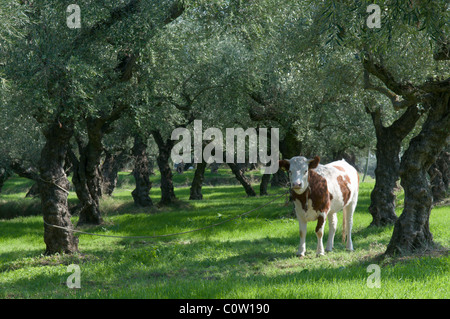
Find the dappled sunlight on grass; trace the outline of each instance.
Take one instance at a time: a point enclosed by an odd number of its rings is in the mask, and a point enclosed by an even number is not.
[[[284,206],[285,197],[279,198],[273,203],[250,214],[215,227],[173,237],[130,239],[100,237],[78,234],[80,254],[69,255],[41,256],[44,250],[42,216],[19,217],[8,220],[0,220],[0,298],[248,298],[448,298],[449,257],[446,248],[411,258],[382,261],[378,258],[385,250],[392,233],[392,226],[382,228],[368,227],[372,219],[367,210],[370,203],[370,193],[374,182],[361,183],[359,202],[354,216],[353,239],[355,251],[350,253],[345,250],[345,244],[341,242],[342,224],[342,213],[338,213],[338,227],[333,251],[319,258],[315,256],[317,241],[314,223],[308,223],[306,243],[307,253],[301,260],[295,254],[299,245],[298,224],[292,210],[292,204]],[[180,177],[175,191],[178,199],[174,204],[166,207],[139,208],[134,205],[131,194],[133,180],[129,173],[120,173],[121,185],[110,198],[103,198],[101,202],[105,223],[100,226],[82,227],[83,231],[106,235],[131,236],[150,236],[189,231],[222,222],[268,202],[273,196],[247,197],[241,185],[229,185],[203,186],[204,201],[189,201],[189,188],[183,186],[184,181]],[[449,247],[448,207],[435,207],[430,218],[430,227],[436,242],[445,247]],[[67,277],[66,266],[71,263],[79,264],[82,270],[82,289],[70,290],[64,285]],[[366,287],[367,265],[374,263],[382,265],[382,289],[370,289]],[[156,205],[160,195],[160,187],[152,187],[151,196]],[[15,209],[22,210],[33,202],[20,198]],[[10,185],[23,193],[26,187],[17,179]],[[284,189],[268,188],[271,195],[280,194]],[[328,236],[328,226],[325,226],[324,244]],[[79,217],[73,215],[72,221],[75,225]],[[76,198],[71,198],[71,206],[76,204]],[[187,172],[181,177],[192,176],[192,172]],[[7,195],[18,196],[13,191]]]

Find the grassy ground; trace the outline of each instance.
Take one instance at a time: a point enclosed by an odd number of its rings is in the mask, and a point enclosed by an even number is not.
[[[433,208],[430,220],[430,228],[439,247],[419,255],[382,260],[378,258],[384,251],[392,233],[392,227],[368,228],[372,218],[367,211],[373,180],[361,184],[359,203],[354,217],[353,240],[355,251],[351,253],[345,251],[345,245],[340,241],[342,214],[338,216],[339,222],[334,251],[320,258],[315,257],[316,239],[313,222],[308,225],[306,258],[299,259],[295,256],[298,246],[298,224],[292,213],[292,206],[285,207],[284,198],[248,216],[208,230],[164,239],[134,240],[79,235],[79,247],[81,254],[46,257],[41,254],[44,250],[42,216],[33,216],[39,209],[38,200],[22,198],[29,186],[28,182],[19,178],[7,180],[0,202],[0,216],[0,298],[449,298],[448,282],[450,278],[448,252],[444,247],[450,247],[449,224],[450,206]],[[85,229],[90,232],[129,236],[163,234],[190,230],[222,221],[265,203],[270,197],[247,198],[241,186],[235,184],[230,172],[221,170],[219,175],[206,175],[208,186],[204,187],[204,201],[188,201],[189,191],[188,182],[192,177],[192,172],[175,176],[176,192],[179,202],[168,208],[139,209],[134,207],[130,193],[133,179],[125,173],[120,175],[119,186],[112,197],[102,201],[106,225]],[[65,282],[70,274],[66,267],[71,264],[79,264],[81,272],[81,289],[68,289]],[[367,284],[369,273],[366,268],[371,264],[378,264],[381,268],[381,288],[369,288]],[[153,187],[151,195],[156,203],[160,195],[159,188]],[[25,216],[12,218],[8,212],[22,212]],[[278,194],[282,189],[270,189],[271,194]],[[71,193],[70,200],[74,204],[77,198]],[[402,193],[398,203],[402,205]],[[327,226],[324,243],[328,234]]]

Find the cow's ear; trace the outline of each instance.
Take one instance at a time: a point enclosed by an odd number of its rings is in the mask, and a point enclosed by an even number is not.
[[[308,169],[313,169],[317,168],[317,165],[318,167],[320,161],[320,157],[319,156],[315,156],[314,159],[310,160],[309,164]]]
[[[284,171],[288,171],[290,167],[290,163],[289,160],[279,160],[279,167]]]

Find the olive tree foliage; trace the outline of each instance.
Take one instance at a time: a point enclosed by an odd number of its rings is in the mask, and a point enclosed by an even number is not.
[[[162,135],[167,142],[173,129],[180,126],[192,128],[193,119],[202,119],[204,127],[279,127],[282,142],[288,146],[290,156],[305,154],[319,154],[331,159],[334,154],[345,150],[365,147],[373,136],[368,129],[368,118],[359,106],[361,102],[354,87],[359,75],[355,70],[358,60],[348,52],[319,51],[311,42],[311,10],[303,3],[293,3],[289,1],[263,1],[256,3],[241,1],[216,1],[212,2],[201,2],[190,12],[169,26],[149,43],[142,65],[145,80],[140,81],[143,102],[148,108],[137,108],[140,113],[138,124],[143,128]],[[363,134],[357,134],[356,127]],[[294,138],[298,143],[290,143]]]
[[[234,124],[239,117],[239,109],[242,109],[240,98],[243,80],[240,76],[246,74],[248,66],[246,49],[236,37],[226,32],[222,34],[213,33],[204,25],[199,23],[196,10],[188,12],[180,19],[168,26],[150,41],[142,54],[143,58],[141,68],[142,79],[139,81],[141,106],[135,109],[137,113],[136,120],[142,134],[147,135],[151,134],[158,146],[159,152],[157,161],[161,174],[161,182],[162,196],[160,204],[167,204],[175,199],[170,162],[171,150],[176,142],[171,139],[172,131],[177,128],[192,128],[194,120],[203,120],[203,128],[212,127],[229,127]]]
[[[44,142],[38,126],[34,118],[33,118],[28,114],[18,114],[12,109],[8,105],[0,106],[0,167],[6,167],[10,168],[13,163],[20,166],[23,170],[32,169],[33,171],[37,169],[38,163],[40,156],[40,152]]]
[[[140,117],[147,120],[147,125],[161,129],[167,136],[175,125],[191,122],[193,118],[207,121],[210,117],[213,124],[219,124],[224,115],[229,118],[231,123],[239,116],[232,112],[237,110],[240,92],[248,72],[249,53],[240,40],[231,34],[213,34],[191,16],[185,14],[182,19],[167,27],[161,35],[154,37],[147,47],[147,51],[143,53],[146,57],[143,67],[147,73],[146,80],[143,84],[143,101],[149,106],[140,110],[148,112]],[[160,121],[161,115],[165,118],[164,122]]]
[[[0,192],[3,184],[7,179],[15,173],[22,177],[27,178],[38,182],[38,162],[40,158],[40,152],[44,142],[38,126],[34,118],[27,114],[19,114],[13,109],[7,105],[0,105]],[[37,195],[37,189],[34,185],[31,192],[26,195]]]
[[[265,122],[270,125],[280,127],[280,141],[286,144],[284,156],[309,155],[319,155],[331,159],[335,153],[349,149],[357,150],[366,146],[373,137],[368,120],[360,106],[362,102],[360,91],[355,86],[362,77],[358,61],[353,53],[342,49],[325,48],[318,43],[314,22],[314,12],[308,2],[296,1],[285,3],[279,2],[271,10],[269,31],[261,36],[264,44],[253,51],[254,55],[252,80],[247,85],[248,103],[250,115],[254,120]],[[359,128],[359,135],[354,128]]]
[[[8,97],[12,94],[10,88],[10,83],[6,77],[3,69],[6,63],[5,59],[0,58],[0,193],[3,183],[12,173],[11,164],[14,159],[15,164],[25,168],[35,167],[38,159],[39,146],[41,141],[34,122],[32,118],[27,114],[21,114],[8,105]],[[28,21],[27,17],[21,9],[19,4],[14,3],[0,2],[0,56],[3,56],[8,46],[21,36],[20,28]]]

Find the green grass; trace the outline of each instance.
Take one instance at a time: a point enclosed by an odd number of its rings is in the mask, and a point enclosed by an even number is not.
[[[355,251],[351,253],[345,251],[345,245],[340,241],[342,214],[338,216],[339,222],[334,251],[319,258],[315,258],[316,238],[314,231],[315,223],[308,223],[307,254],[302,260],[295,256],[298,246],[298,224],[292,212],[292,206],[284,207],[284,198],[250,215],[208,230],[164,239],[134,240],[79,235],[80,254],[72,255],[42,256],[44,249],[42,216],[28,216],[0,220],[0,298],[449,298],[449,258],[446,247],[450,247],[449,222],[450,207],[437,207],[433,209],[430,220],[430,228],[436,242],[441,247],[418,255],[382,260],[378,258],[385,250],[392,233],[392,227],[368,228],[371,218],[368,209],[373,180],[361,184],[359,203],[354,217],[353,240]],[[233,184],[233,177],[224,169],[216,178],[213,185],[204,187],[204,201],[188,201],[189,189],[185,177],[192,178],[192,172],[175,176],[176,192],[179,202],[170,207],[146,209],[134,207],[131,196],[132,178],[126,172],[120,175],[119,187],[111,197],[102,201],[106,225],[85,229],[90,232],[129,236],[154,235],[185,231],[216,223],[247,211],[268,201],[270,197],[247,198],[241,186]],[[35,204],[36,200],[23,198],[29,185],[19,178],[8,181],[0,200],[0,207],[18,201],[16,210]],[[81,269],[81,289],[67,289],[66,282],[68,277],[67,266],[71,264],[79,264]],[[381,268],[381,288],[370,288],[366,285],[369,274],[366,267],[371,264],[379,264]],[[154,187],[150,193],[156,203],[160,195],[159,188]],[[272,195],[283,190],[269,188]],[[76,202],[75,196],[71,193],[70,200]],[[74,224],[78,217],[72,217]],[[327,226],[324,243],[328,234]]]

